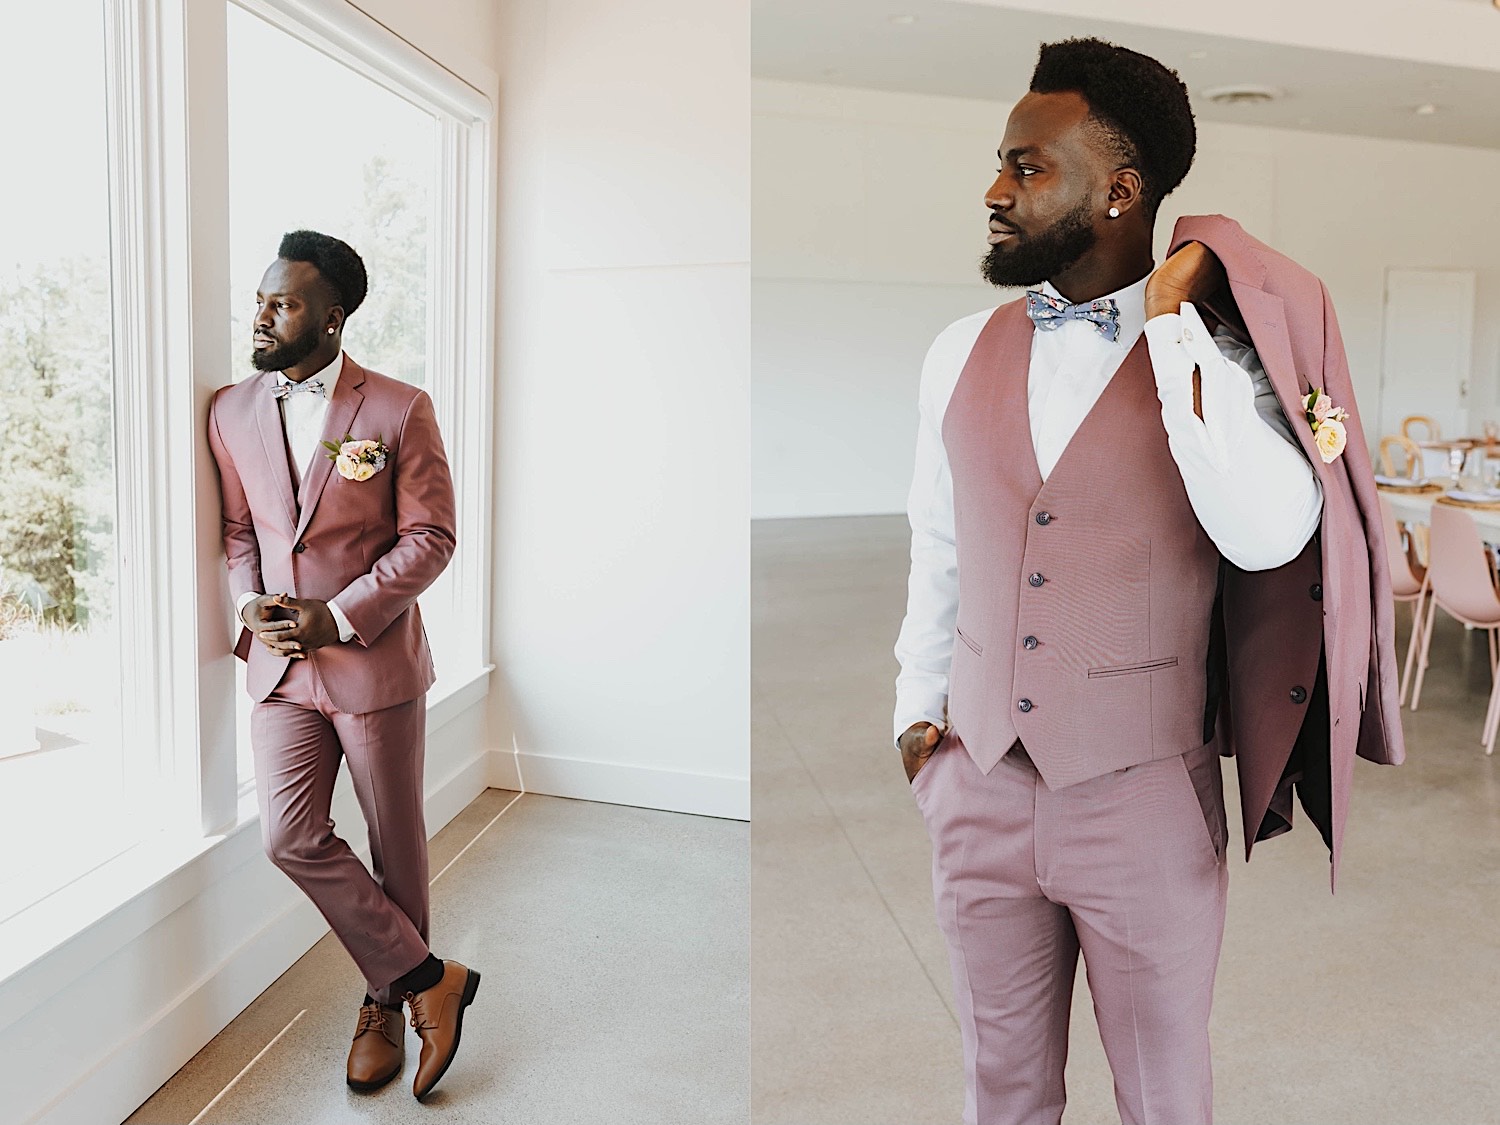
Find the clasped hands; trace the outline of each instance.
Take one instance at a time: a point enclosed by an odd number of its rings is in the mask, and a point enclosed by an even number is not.
[[[296,659],[305,659],[308,651],[339,641],[339,629],[327,603],[321,600],[295,598],[283,593],[259,596],[246,604],[241,613],[241,619],[254,636],[275,655]]]

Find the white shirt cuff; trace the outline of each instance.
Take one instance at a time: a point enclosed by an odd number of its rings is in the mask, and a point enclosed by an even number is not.
[[[262,596],[262,593],[257,591],[247,591],[240,596],[235,605],[235,612],[238,626],[244,627],[243,610],[249,603],[257,598]]]
[[[899,746],[901,735],[914,724],[924,722],[937,726],[941,732],[947,732],[946,695],[932,692],[908,693],[898,690],[894,724],[894,743]]]
[[[334,619],[339,631],[339,638],[341,643],[348,643],[355,635],[355,631],[344,613],[334,600],[327,603],[330,612]]]

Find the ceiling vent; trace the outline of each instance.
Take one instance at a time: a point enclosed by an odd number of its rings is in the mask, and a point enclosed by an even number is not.
[[[1203,96],[1218,105],[1242,105],[1261,104],[1281,98],[1281,91],[1273,87],[1256,85],[1232,85],[1218,87],[1205,91]]]

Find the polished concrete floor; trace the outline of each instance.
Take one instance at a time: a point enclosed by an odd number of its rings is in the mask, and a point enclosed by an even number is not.
[[[321,940],[129,1119],[126,1125],[330,1125],[440,1121],[447,1125],[557,1125],[592,1122],[626,1125],[743,1125],[748,1107],[747,824],[647,810],[488,790],[437,835],[431,844],[432,928],[437,952],[479,968],[484,977],[454,1063],[425,1104],[416,1103],[410,1091],[420,1043],[408,1025],[406,1073],[378,1092],[358,1095],[344,1085],[345,1060],[363,989],[352,963],[330,935]]]
[[[962,1070],[945,946],[932,917],[929,844],[890,739],[894,639],[904,607],[907,541],[904,520],[882,517],[762,522],[754,531],[752,935],[752,1119],[756,1125],[951,1125],[962,1116]],[[1229,916],[1213,1021],[1219,1125],[1395,1125],[1500,1122],[1500,756],[1486,758],[1479,744],[1489,680],[1484,636],[1443,621],[1437,632],[1421,709],[1405,718],[1410,758],[1398,769],[1358,762],[1338,894],[1329,896],[1327,853],[1309,823],[1258,847],[1252,864],[1232,860]],[[1080,978],[1075,1003],[1066,1122],[1093,1125],[1119,1121],[1085,983]],[[1226,771],[1226,800],[1237,808],[1232,769]]]

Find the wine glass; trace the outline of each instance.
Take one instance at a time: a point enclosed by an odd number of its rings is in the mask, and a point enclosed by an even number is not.
[[[1465,457],[1465,451],[1461,446],[1455,445],[1449,448],[1448,459],[1450,474],[1456,487],[1464,465]]]

